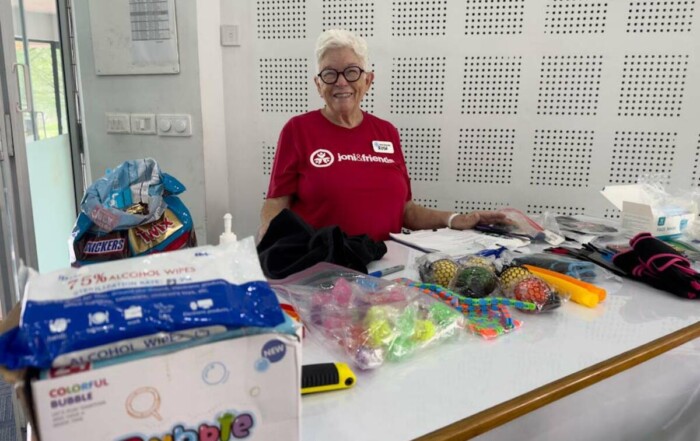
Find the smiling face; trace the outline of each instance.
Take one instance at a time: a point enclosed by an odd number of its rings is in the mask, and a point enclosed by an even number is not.
[[[348,82],[343,75],[339,74],[336,84],[324,84],[317,75],[314,79],[319,93],[326,103],[326,108],[332,117],[341,119],[361,113],[360,103],[371,84],[374,76],[372,72],[364,72],[356,82]],[[319,63],[319,71],[326,69],[334,69],[340,72],[351,66],[363,67],[360,58],[351,48],[339,48],[328,50]]]

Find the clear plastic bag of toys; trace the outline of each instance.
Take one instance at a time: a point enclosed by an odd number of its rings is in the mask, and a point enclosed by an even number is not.
[[[509,310],[509,305],[524,310],[536,310],[536,305],[529,303],[501,297],[468,298],[455,293],[448,289],[436,284],[418,282],[408,279],[397,279],[398,282],[416,288],[462,313],[467,320],[467,329],[473,334],[487,339],[491,339],[508,333],[521,327],[522,322],[512,317]]]
[[[449,283],[448,288],[452,291],[463,296],[473,298],[482,298],[494,294],[498,294],[498,279],[496,273],[496,267],[493,260],[484,257],[471,255],[457,259],[459,267],[451,281]]]
[[[462,304],[473,305],[475,299],[494,298],[508,298],[516,302],[502,302],[525,312],[543,312],[558,308],[564,300],[568,299],[567,293],[558,292],[546,282],[523,266],[515,265],[502,266],[500,262],[494,259],[477,255],[470,255],[454,258],[438,253],[433,253],[422,256],[416,260],[419,274],[423,283],[444,288]]]
[[[422,283],[408,280],[401,280],[402,283],[418,288],[458,310],[466,317],[469,329],[473,334],[489,339],[504,335],[519,328],[523,323],[511,317],[509,308],[513,307],[524,311],[536,311],[538,306],[534,303],[503,297],[498,276],[499,261],[494,256],[470,255],[454,258],[438,253],[422,255],[415,261]]]
[[[494,259],[476,255],[468,255],[454,258],[441,253],[430,253],[415,260],[422,283],[435,284],[448,289],[461,296],[472,298],[482,298],[494,294],[498,295],[498,288],[497,267]]]
[[[464,317],[453,308],[422,293],[418,290],[401,284],[373,277],[329,263],[319,263],[313,267],[277,282],[272,287],[295,306],[310,334],[319,337],[322,343],[334,350],[340,350],[360,369],[375,369],[387,362],[396,362],[410,357],[423,348],[457,336],[466,325]]]
[[[568,300],[568,294],[559,292],[542,279],[523,266],[517,265],[506,265],[500,271],[499,276],[500,288],[504,296],[521,301],[535,304],[537,308],[531,312],[546,312],[560,307],[564,301]]]
[[[422,282],[440,285],[440,286],[447,287],[456,274],[460,266],[456,259],[444,253],[431,253],[420,256],[415,263],[417,267],[420,278]]]

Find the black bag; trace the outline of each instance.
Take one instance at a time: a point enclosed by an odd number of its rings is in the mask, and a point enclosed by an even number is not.
[[[387,251],[386,245],[382,242],[375,242],[366,235],[348,237],[338,226],[329,226],[315,230],[295,213],[289,209],[285,209],[272,220],[266,233],[257,247],[258,254],[263,271],[268,278],[275,279],[283,278],[310,267],[319,262],[329,262],[362,272],[367,274],[367,264],[372,261],[380,259]]]

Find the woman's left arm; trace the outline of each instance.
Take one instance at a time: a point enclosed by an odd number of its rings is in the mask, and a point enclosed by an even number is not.
[[[458,214],[452,217],[455,213],[447,211],[443,211],[427,208],[417,204],[412,201],[408,201],[404,208],[403,223],[403,227],[413,230],[441,228],[449,227],[459,230],[470,229],[479,224],[486,224],[501,223],[507,219],[504,214],[493,211],[476,211],[465,214]]]

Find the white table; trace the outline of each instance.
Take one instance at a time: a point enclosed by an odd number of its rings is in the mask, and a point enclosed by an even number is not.
[[[624,397],[631,390],[644,389],[644,384],[635,384],[634,370],[625,370],[671,349],[672,357],[688,355],[700,367],[700,344],[692,339],[700,335],[700,302],[682,299],[626,279],[618,291],[610,294],[605,302],[592,310],[569,301],[556,311],[539,315],[514,314],[525,323],[520,330],[490,341],[474,336],[468,336],[458,342],[438,346],[402,363],[389,363],[372,372],[356,371],[358,382],[354,388],[344,391],[304,396],[302,410],[302,439],[307,440],[401,440],[412,439],[433,432],[427,439],[466,439],[512,420],[506,425],[484,435],[484,439],[510,439],[524,429],[549,418],[548,410],[557,404],[533,411],[569,394],[563,402],[575,406],[599,405],[601,410],[609,413],[595,394],[579,403],[580,394],[595,390],[587,386],[609,377],[616,376],[592,387],[600,387],[620,379],[619,394]],[[388,242],[389,251],[383,259],[371,265],[370,271],[408,262],[412,250],[394,242]],[[333,361],[333,355],[310,339],[306,339],[303,356],[305,364]],[[588,434],[567,432],[567,436],[540,439],[640,439],[619,437],[598,438],[591,435],[605,431],[591,416],[591,421],[582,420],[582,425],[599,429]],[[681,370],[680,374],[668,373],[682,384],[700,386],[700,370]],[[552,426],[566,429],[568,413],[559,411],[555,419],[545,421],[549,430],[540,434],[552,433]],[[642,420],[648,409],[620,408],[616,411],[627,414],[634,411]],[[672,361],[661,365],[664,369],[680,365]],[[416,276],[408,271],[388,277]],[[693,407],[698,400],[699,391],[690,402]],[[531,434],[520,439],[538,439]]]

